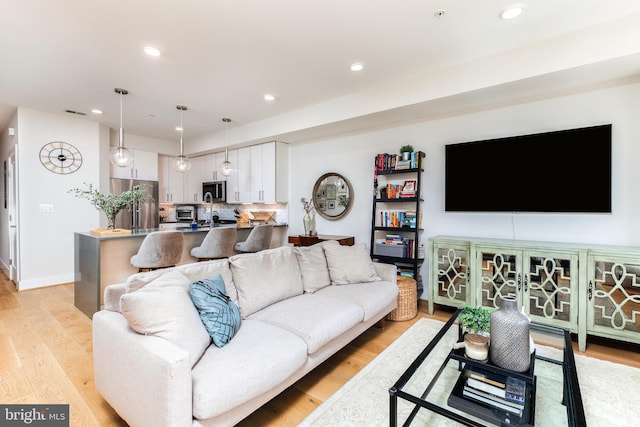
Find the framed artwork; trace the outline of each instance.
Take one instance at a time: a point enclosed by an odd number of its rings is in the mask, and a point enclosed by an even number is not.
[[[328,184],[326,187],[326,198],[329,200],[335,200],[336,198],[337,190],[337,186],[334,184]]]
[[[318,209],[322,211],[325,211],[326,209],[326,204],[324,200],[318,202]]]
[[[416,180],[407,180],[406,182],[405,180],[402,190],[402,194],[415,194],[416,186]]]
[[[335,204],[335,200],[329,200],[327,203],[328,209],[335,209],[336,205]]]
[[[348,187],[346,182],[342,181],[338,183],[338,194],[348,193]]]

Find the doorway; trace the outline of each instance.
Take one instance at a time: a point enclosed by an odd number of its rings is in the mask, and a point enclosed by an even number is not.
[[[17,192],[16,153],[15,149],[9,153],[7,161],[7,184],[8,196],[7,200],[8,204],[8,229],[9,243],[9,278],[18,288],[19,284],[19,250],[17,205]]]

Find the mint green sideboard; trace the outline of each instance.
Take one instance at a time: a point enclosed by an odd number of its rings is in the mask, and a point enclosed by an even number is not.
[[[433,313],[435,304],[455,307],[467,305],[495,308],[499,306],[500,296],[512,294],[517,297],[519,306],[532,321],[566,328],[577,334],[580,352],[585,350],[588,335],[640,343],[640,248],[493,239],[437,236],[429,239],[430,280],[429,285],[429,312]]]

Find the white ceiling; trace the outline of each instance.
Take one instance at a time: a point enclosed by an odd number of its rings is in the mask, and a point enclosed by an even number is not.
[[[547,91],[639,75],[640,40],[632,28],[640,28],[640,0],[531,0],[522,2],[524,14],[508,22],[497,17],[509,2],[502,0],[193,0],[180,2],[164,0],[0,0],[0,129],[5,127],[16,106],[63,114],[65,110],[78,111],[113,128],[119,128],[119,98],[113,88],[120,87],[130,91],[124,98],[124,129],[129,133],[177,141],[178,103],[190,108],[184,115],[185,144],[195,140],[191,152],[206,150],[206,140],[224,129],[221,117],[232,117],[236,143],[279,137],[306,138],[391,121],[406,121],[425,114],[444,114],[452,109],[450,96],[464,94],[469,102],[488,87],[509,87],[509,91],[494,92],[493,102],[504,102],[505,97],[532,97],[533,77],[542,76],[546,85],[554,74],[563,77],[562,85],[539,87]],[[155,59],[144,55],[143,46],[157,46],[163,54]],[[348,70],[352,62],[362,62],[366,68],[357,74]],[[266,92],[276,95],[276,101],[268,102],[261,98]],[[95,107],[105,112],[97,117],[89,111]],[[440,20],[434,14],[442,8],[447,12]],[[525,83],[518,90],[514,81]]]

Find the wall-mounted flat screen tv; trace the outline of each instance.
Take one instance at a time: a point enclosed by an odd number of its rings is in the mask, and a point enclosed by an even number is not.
[[[446,145],[445,150],[445,210],[452,212],[532,212],[611,213],[612,124],[597,126]]]

